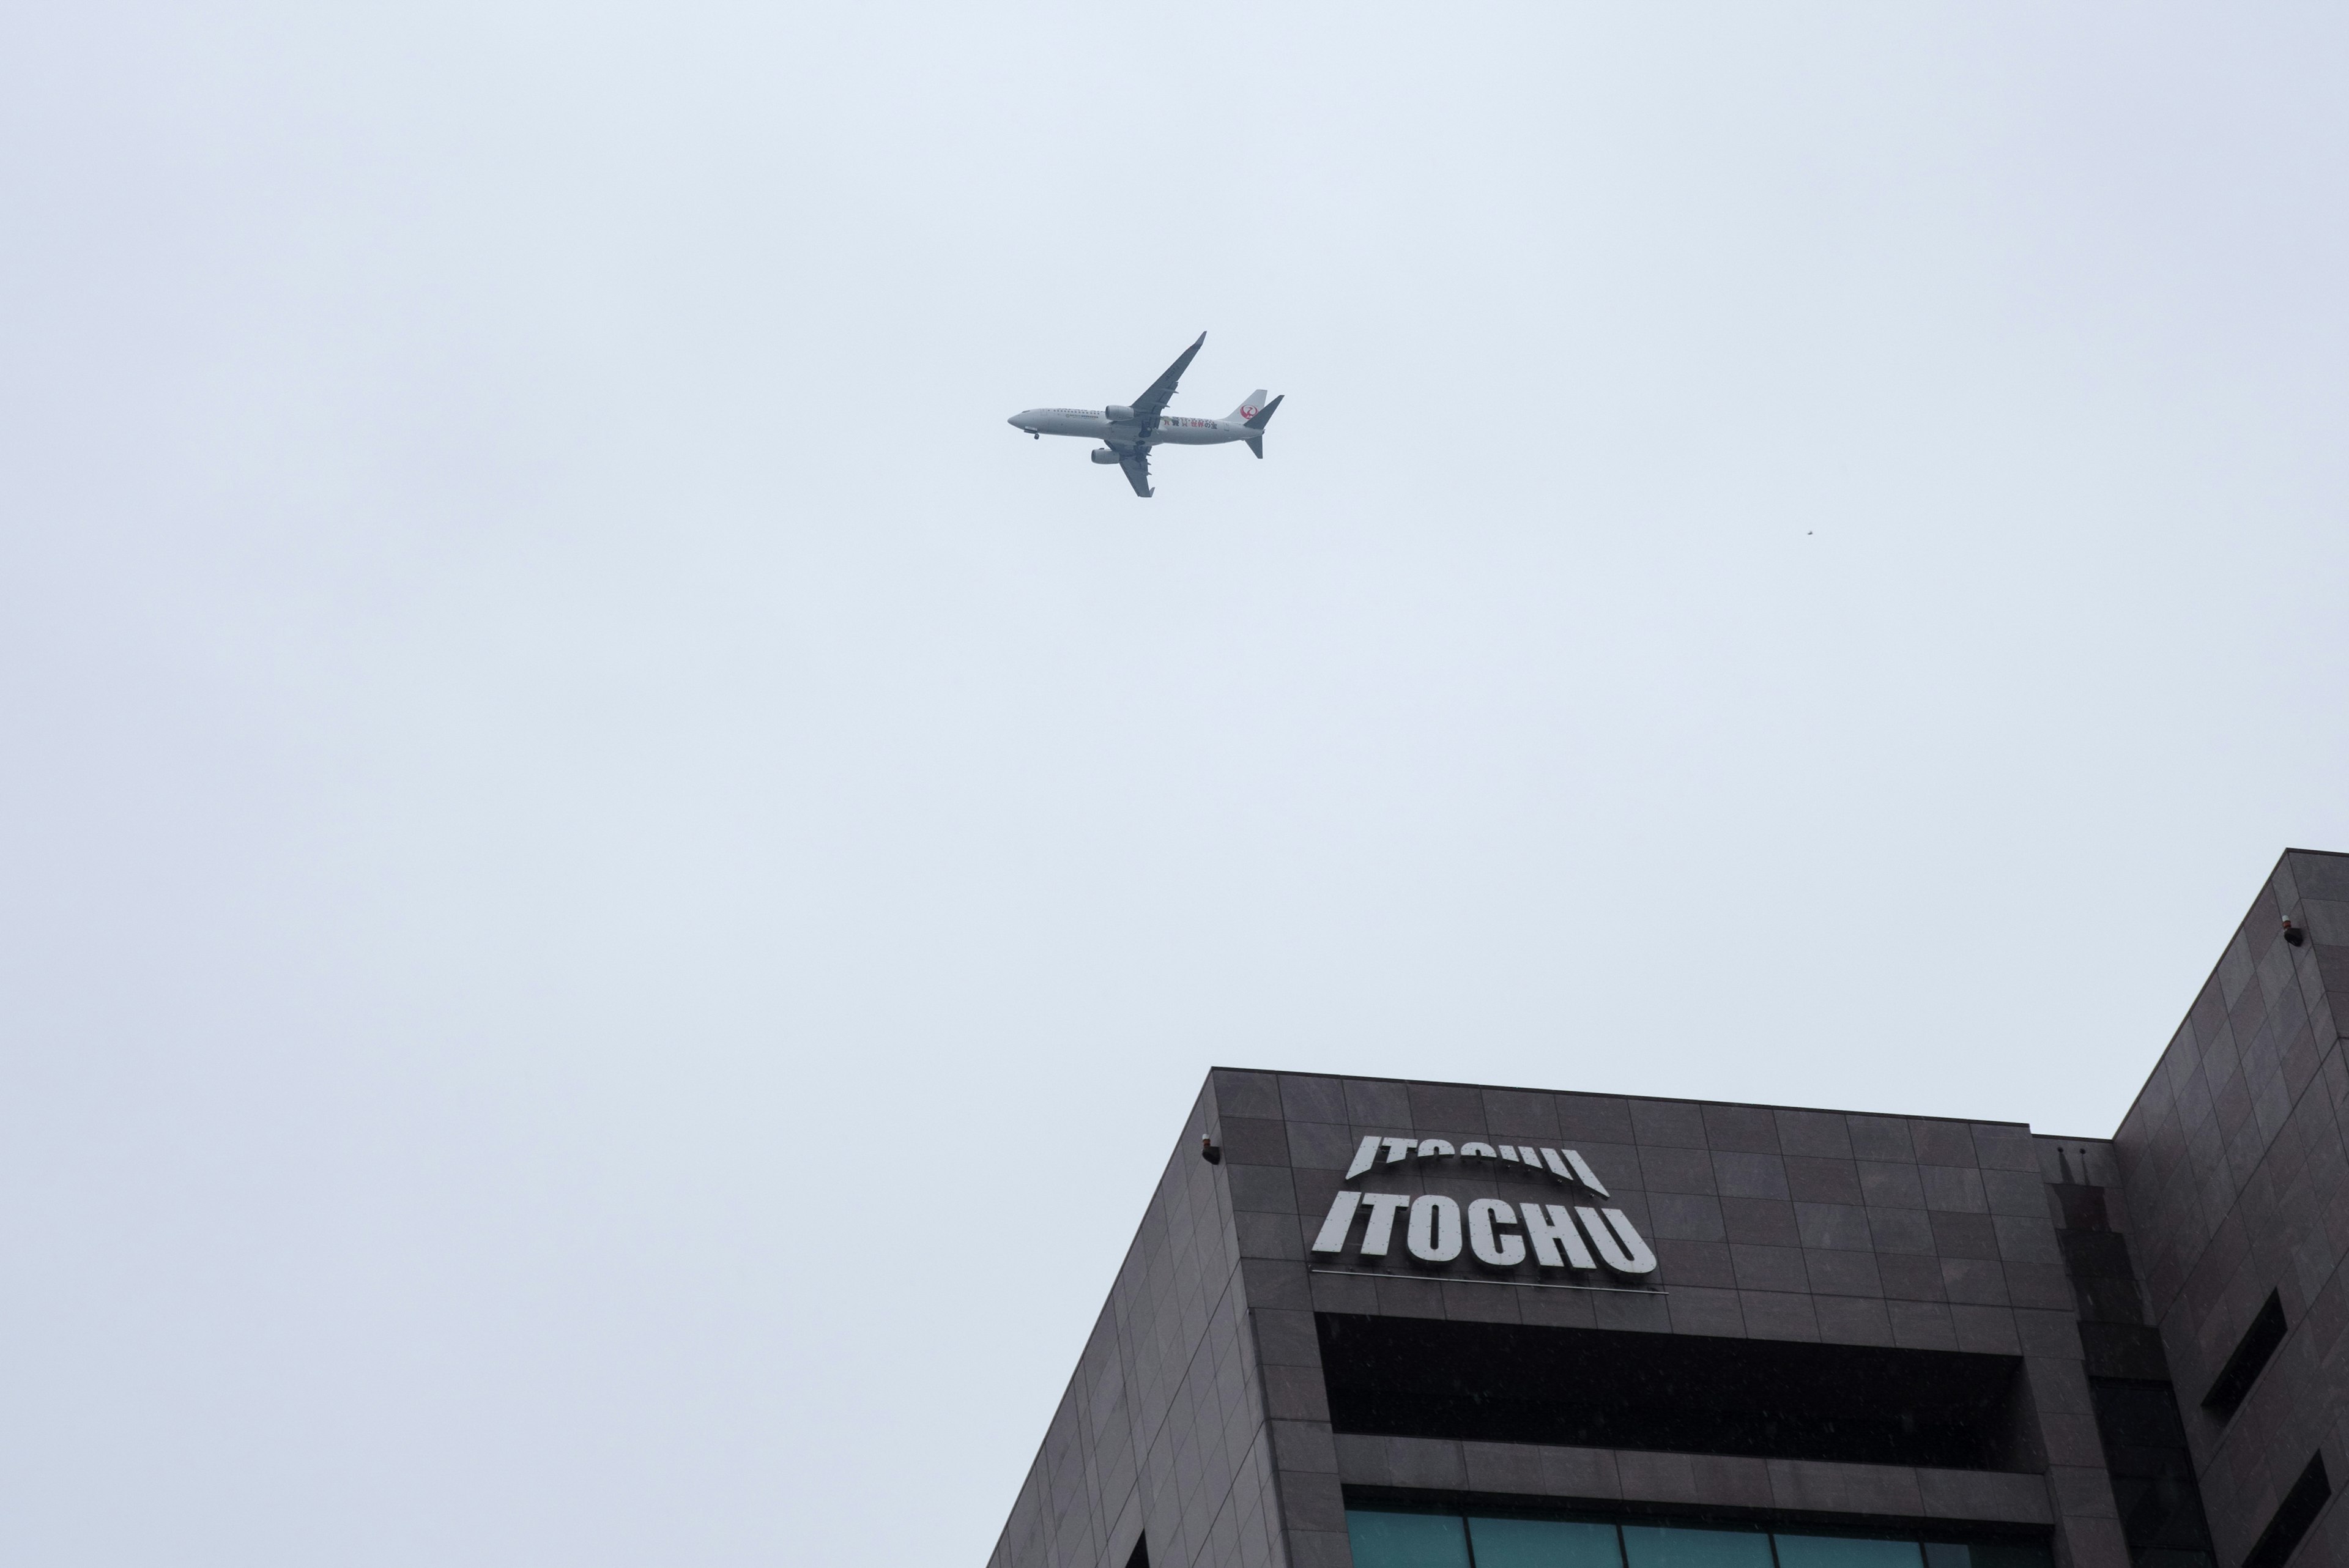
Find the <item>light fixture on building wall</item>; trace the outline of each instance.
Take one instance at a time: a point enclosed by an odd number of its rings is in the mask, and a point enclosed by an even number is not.
[[[1222,1157],[1220,1149],[1213,1140],[1211,1136],[1203,1134],[1201,1141],[1200,1154],[1202,1158],[1211,1164],[1220,1164]]]
[[[2303,946],[2306,940],[2306,934],[2303,929],[2296,926],[2291,919],[2285,918],[2282,921],[2282,934],[2284,941],[2295,947]]]

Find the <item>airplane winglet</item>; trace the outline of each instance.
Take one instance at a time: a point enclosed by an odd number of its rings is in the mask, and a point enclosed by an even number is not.
[[[1145,432],[1154,426],[1173,396],[1181,377],[1199,351],[1206,335],[1204,329],[1192,345],[1185,350],[1159,379],[1129,406],[1134,410]]]

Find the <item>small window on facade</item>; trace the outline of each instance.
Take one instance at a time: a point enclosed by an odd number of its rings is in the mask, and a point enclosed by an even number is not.
[[[2282,1568],[2323,1509],[2331,1495],[2329,1480],[2321,1451],[2312,1457],[2249,1555],[2244,1560],[2242,1568]]]
[[[2272,1291],[2203,1399],[2204,1407],[2222,1418],[2232,1416],[2285,1336],[2287,1327],[2278,1293]]]

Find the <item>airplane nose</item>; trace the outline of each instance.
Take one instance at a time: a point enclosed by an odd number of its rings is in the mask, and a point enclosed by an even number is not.
[[[1020,415],[1013,415],[1007,420],[1007,423],[1016,428],[1023,428]]]

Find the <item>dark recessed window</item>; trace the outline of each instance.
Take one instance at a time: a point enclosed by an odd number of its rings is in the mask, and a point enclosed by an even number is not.
[[[2313,1456],[2244,1563],[2242,1568],[2282,1568],[2323,1509],[2330,1496],[2330,1486],[2321,1451]]]
[[[1936,1351],[1324,1314],[1317,1316],[1330,1415],[1337,1432],[1966,1469],[2031,1469],[2016,1433],[2017,1357]]]
[[[2232,1416],[2284,1338],[2287,1328],[2278,1293],[2272,1291],[2202,1401],[2205,1407],[2222,1418]]]

